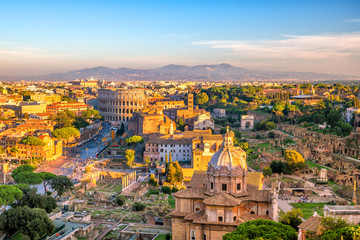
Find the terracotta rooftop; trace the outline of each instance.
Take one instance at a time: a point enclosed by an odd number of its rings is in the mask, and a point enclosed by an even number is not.
[[[303,222],[297,227],[300,229],[301,229],[309,231],[317,232],[318,229],[321,223],[320,216],[316,215],[314,215],[312,216]]]
[[[184,198],[189,198],[204,199],[205,197],[204,193],[205,189],[203,188],[186,188],[188,189],[181,190],[175,193],[174,195],[175,197]]]
[[[271,194],[270,191],[266,190],[250,190],[252,191],[248,191],[249,195],[248,198],[249,200],[262,201],[270,201]]]
[[[219,194],[214,195],[216,196],[210,197],[208,198],[203,201],[205,205],[220,206],[234,206],[239,205],[240,201],[240,200],[226,193],[221,193]]]
[[[183,219],[188,220],[192,220],[203,217],[205,215],[205,211],[201,211],[197,212],[194,212],[184,217],[186,218]]]

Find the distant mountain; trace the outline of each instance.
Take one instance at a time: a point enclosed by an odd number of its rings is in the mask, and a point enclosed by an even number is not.
[[[67,81],[76,79],[93,77],[111,81],[126,80],[189,80],[212,81],[222,80],[233,81],[255,81],[278,80],[307,80],[311,81],[318,80],[360,80],[360,76],[354,76],[334,74],[328,74],[309,72],[270,71],[251,70],[233,66],[225,63],[217,65],[198,65],[194,66],[176,65],[171,64],[160,68],[146,70],[126,68],[119,68],[115,69],[101,66],[92,68],[88,68],[64,73],[58,73],[40,76],[3,77],[0,77],[0,80],[40,80],[63,81]]]

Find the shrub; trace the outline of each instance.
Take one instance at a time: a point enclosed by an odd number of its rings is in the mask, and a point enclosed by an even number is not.
[[[268,138],[275,138],[275,133],[273,131],[269,131],[271,132],[268,132]]]
[[[272,174],[273,173],[271,168],[270,167],[266,167],[265,169],[264,167],[263,174],[265,176],[271,176]]]
[[[149,179],[149,184],[156,187],[157,185],[158,187],[158,182],[155,177],[154,174],[151,174],[150,178]]]
[[[135,211],[141,211],[145,210],[146,206],[145,204],[139,202],[135,202],[132,206],[132,210]]]
[[[171,194],[172,190],[169,186],[163,186],[161,190],[163,193],[167,194]]]
[[[117,195],[115,201],[119,206],[123,206],[125,204],[126,200],[125,196],[119,195]]]

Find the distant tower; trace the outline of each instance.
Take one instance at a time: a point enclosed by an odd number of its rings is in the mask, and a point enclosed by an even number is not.
[[[169,129],[169,134],[172,135],[174,134],[174,130],[173,121],[171,121]]]
[[[315,95],[315,90],[312,84],[311,86],[311,95]]]
[[[356,205],[357,204],[356,189],[356,180],[354,180],[354,186],[353,190],[352,203]]]
[[[194,103],[194,97],[192,93],[189,93],[188,96],[188,109],[189,115],[193,115]]]
[[[300,95],[300,85],[297,85],[297,90],[296,95]]]
[[[2,166],[3,180],[3,184],[6,185],[6,176],[9,171],[9,164],[5,163],[3,163]]]

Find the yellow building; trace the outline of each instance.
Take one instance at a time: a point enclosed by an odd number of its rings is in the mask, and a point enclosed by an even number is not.
[[[47,94],[35,93],[31,95],[30,94],[30,99],[34,101],[53,102],[61,102],[62,98],[61,95],[53,94]]]
[[[24,159],[37,158],[41,158],[47,161],[53,160],[62,155],[62,141],[58,141],[53,139],[49,136],[44,134],[45,135],[40,135],[38,138],[44,142],[46,144],[43,146],[32,146],[19,143],[18,142],[16,146],[19,151],[16,155],[17,158]]]

